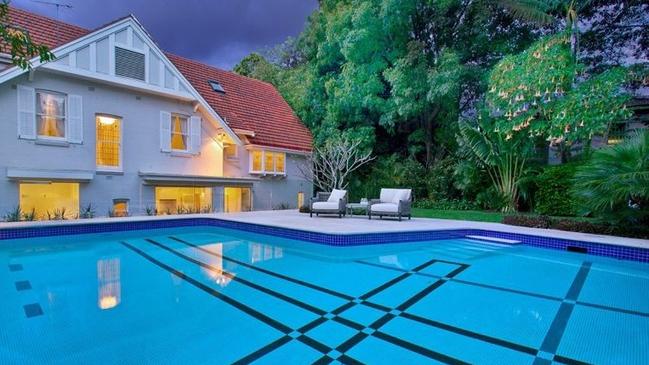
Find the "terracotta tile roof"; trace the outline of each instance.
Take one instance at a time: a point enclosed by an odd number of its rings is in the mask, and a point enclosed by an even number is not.
[[[312,150],[312,135],[275,88],[270,84],[213,67],[175,55],[167,53],[167,56],[208,103],[228,124],[232,128],[254,131],[255,137],[247,137],[250,143],[257,145],[307,151]],[[9,17],[10,23],[28,30],[34,41],[54,48],[88,34],[89,30],[10,6]],[[225,93],[214,92],[207,81],[218,81],[225,88]]]
[[[89,33],[90,31],[84,28],[66,23],[47,17],[39,15],[11,6],[9,8],[8,23],[16,27],[24,29],[28,31],[33,41],[47,46],[52,49],[76,39]]]
[[[222,116],[231,128],[255,131],[255,137],[247,137],[251,143],[259,145],[310,151],[312,147],[312,137],[310,132],[299,119],[274,86],[268,83],[229,72],[172,54],[166,55],[194,87],[218,114]],[[215,92],[211,87],[208,81],[215,81],[221,84],[226,93]]]

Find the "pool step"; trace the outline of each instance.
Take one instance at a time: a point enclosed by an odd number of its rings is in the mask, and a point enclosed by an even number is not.
[[[475,240],[484,241],[493,243],[497,243],[511,245],[516,245],[521,243],[521,241],[501,238],[490,237],[486,236],[474,235],[466,235],[465,238],[467,238]]]

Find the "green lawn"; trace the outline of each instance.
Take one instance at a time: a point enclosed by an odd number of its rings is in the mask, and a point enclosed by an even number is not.
[[[447,219],[464,220],[472,221],[491,222],[502,222],[503,214],[499,212],[477,211],[467,210],[469,211],[449,210],[440,210],[417,208],[412,208],[414,218],[415,217]]]

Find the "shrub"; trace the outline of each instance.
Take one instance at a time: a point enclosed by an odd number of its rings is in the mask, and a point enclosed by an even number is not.
[[[549,228],[551,224],[551,219],[547,216],[542,215],[538,216],[528,215],[508,215],[503,218],[503,224],[536,228]]]
[[[273,208],[273,210],[285,210],[290,209],[290,207],[289,203],[285,202],[283,202],[276,204]]]
[[[562,165],[547,167],[542,173],[537,176],[536,183],[538,189],[535,194],[535,212],[545,215],[558,216],[573,216],[577,214],[579,204],[577,199],[570,193],[572,189],[573,180],[577,166],[574,162]]]
[[[413,203],[413,207],[418,208],[428,209],[443,210],[474,210],[478,208],[474,203],[464,200],[450,199],[440,199],[438,200],[429,198],[427,199],[423,199],[417,200]]]
[[[79,218],[85,219],[94,218],[95,214],[95,213],[94,209],[90,203],[88,205],[81,210],[79,214]]]
[[[477,194],[475,200],[475,204],[481,209],[499,211],[507,205],[507,198],[501,194],[492,186],[488,188],[483,190]]]
[[[622,143],[595,151],[586,163],[578,168],[574,180],[575,185],[574,194],[581,197],[584,202],[584,207],[595,215],[616,223],[649,226],[649,131],[644,131],[633,136]]]
[[[21,220],[23,215],[22,210],[20,206],[16,206],[14,209],[6,213],[3,218],[7,222],[17,222]]]
[[[36,220],[36,215],[35,208],[31,208],[33,209],[29,212],[27,212],[23,213],[23,219],[26,221],[32,221]]]
[[[547,228],[568,231],[595,234],[612,235],[647,239],[649,236],[649,227],[635,225],[613,225],[606,223],[591,222],[587,221],[569,218],[552,218],[547,216],[525,215],[508,215],[503,218],[504,224],[536,228]]]
[[[299,210],[300,213],[310,213],[310,207],[306,205],[304,205],[300,207]]]
[[[65,220],[67,219],[66,214],[66,208],[63,208],[59,209],[55,209],[51,214],[48,210],[46,213],[47,213],[47,219],[50,220]]]

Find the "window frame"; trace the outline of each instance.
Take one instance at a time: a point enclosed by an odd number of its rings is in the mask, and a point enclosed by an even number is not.
[[[69,103],[68,98],[68,94],[51,90],[45,89],[34,89],[34,112],[35,134],[37,140],[52,141],[63,141],[67,142],[69,133],[68,134]],[[39,94],[48,94],[63,97],[64,102],[64,106],[63,110],[64,114],[61,119],[63,119],[63,137],[47,136],[40,134],[39,129],[39,117],[45,116],[45,114],[39,112]],[[55,116],[55,119],[58,119],[62,116]]]
[[[95,155],[96,171],[105,172],[123,172],[123,137],[124,133],[123,128],[123,118],[118,116],[104,113],[95,113]],[[97,130],[97,123],[99,123],[98,118],[101,117],[106,117],[115,119],[120,124],[119,133],[119,162],[118,166],[111,166],[101,165],[97,164],[97,157],[96,146],[98,142],[97,137],[98,137]]]
[[[254,149],[249,151],[249,174],[273,175],[277,175],[286,176],[286,152],[269,150]],[[253,169],[253,156],[255,152],[261,152],[261,170],[258,171]],[[272,170],[266,170],[266,154],[269,153],[273,155],[272,162],[273,160],[273,166]],[[283,171],[277,171],[277,157],[278,155],[283,157]]]
[[[171,112],[170,139],[170,151],[173,153],[179,153],[184,154],[191,153],[191,133],[190,129],[191,127],[190,122],[191,116],[181,113],[177,113]],[[179,117],[182,123],[183,119],[186,123],[185,134],[182,133],[182,124],[181,127],[181,131],[180,136],[185,135],[185,149],[177,149],[173,148],[174,125],[174,117]]]

